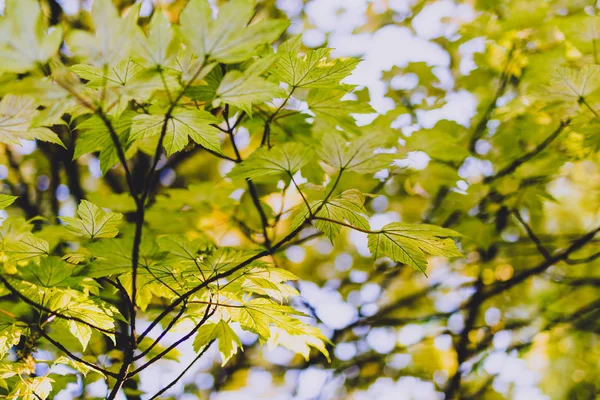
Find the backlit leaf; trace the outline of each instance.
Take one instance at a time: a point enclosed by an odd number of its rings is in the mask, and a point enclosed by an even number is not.
[[[270,151],[264,148],[257,149],[250,157],[240,164],[237,165],[227,176],[233,179],[246,178],[254,179],[258,177],[285,173],[292,175],[312,159],[313,153],[311,149],[296,143],[285,143],[285,144],[273,147]]]
[[[222,367],[237,353],[238,349],[243,347],[240,340],[236,334],[224,320],[221,320],[217,323],[206,323],[199,329],[193,344],[195,352],[199,352],[212,340],[218,340],[218,348],[222,358]]]
[[[457,248],[453,238],[460,236],[456,231],[427,224],[409,224],[394,222],[384,226],[379,233],[369,234],[368,239],[369,248],[374,258],[388,257],[394,261],[409,265],[425,273],[427,266],[426,256],[462,257],[462,253]]]
[[[77,236],[82,236],[89,239],[104,238],[112,238],[118,234],[118,227],[121,223],[123,215],[119,213],[107,212],[103,210],[94,204],[82,199],[77,211],[77,217],[61,217],[62,221],[67,224],[67,229]]]

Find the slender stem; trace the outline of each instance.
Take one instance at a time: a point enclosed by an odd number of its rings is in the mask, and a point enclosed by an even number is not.
[[[450,399],[456,398],[455,395],[460,391],[462,373],[461,366],[467,359],[469,355],[469,351],[468,346],[470,341],[469,339],[469,335],[474,326],[484,299],[482,295],[483,283],[480,277],[476,283],[476,291],[470,299],[464,326],[460,334],[458,342],[456,346],[456,351],[457,369],[455,373],[451,378],[445,390],[445,398]]]
[[[204,348],[178,376],[171,382],[165,386],[151,397],[149,400],[153,400],[158,398],[176,384],[189,370],[206,352],[210,346],[214,343],[215,340],[211,340]]]
[[[264,244],[267,249],[271,249],[271,243],[267,229],[269,225],[267,217],[265,212],[260,202],[259,196],[255,185],[252,180],[246,179],[248,187],[253,203],[259,214],[261,220],[261,224],[264,238]]]
[[[312,210],[304,194],[301,190],[298,185],[295,181],[292,174],[288,171],[288,175],[290,176],[291,181],[294,185],[296,189],[300,195],[303,201],[307,208],[310,217],[311,215],[312,217]]]
[[[55,340],[40,328],[39,331],[42,337],[43,337],[60,350],[66,354],[72,359],[89,367],[106,375],[116,378],[117,374],[98,366],[83,359],[75,355],[68,350],[59,342]]]
[[[332,223],[346,227],[368,234],[380,234],[384,232],[380,230],[379,231],[375,231],[363,229],[349,224],[342,221],[339,221],[324,217],[314,216],[313,219],[316,220],[320,220]]]
[[[267,249],[271,249],[271,241],[267,229],[269,225],[267,216],[260,202],[259,194],[255,185],[251,179],[247,178],[246,180],[249,192],[254,206],[259,214],[264,241],[264,245]],[[242,162],[242,160],[240,152],[235,141],[233,131],[243,116],[240,116],[232,128],[229,123],[229,106],[226,104],[224,111],[224,115],[227,126],[228,127],[227,132],[230,138],[236,157],[236,162]]]
[[[183,314],[186,309],[185,303],[181,308],[177,315],[173,318],[161,333],[153,342],[153,343],[146,348],[143,352],[134,357],[134,361],[142,358],[152,350],[172,328],[179,319]],[[145,336],[141,336],[138,338],[138,342],[141,342]]]
[[[529,237],[534,243],[539,252],[543,255],[546,260],[550,259],[551,257],[550,253],[546,249],[543,245],[538,237],[529,225],[524,220],[517,209],[512,211],[513,214],[519,222],[525,229]]]
[[[2,275],[0,275],[0,281],[5,287],[11,291],[11,293],[20,299],[27,304],[39,310],[47,313],[50,315],[54,315],[59,318],[69,321],[73,321],[78,322],[97,330],[106,334],[113,335],[116,333],[110,330],[99,327],[84,320],[80,318],[73,316],[68,316],[61,313],[57,311],[54,311],[42,305],[37,303],[30,299],[26,296],[19,292],[15,287],[10,284],[6,278]]]
[[[597,117],[600,115],[591,107],[591,106],[585,99],[584,97],[580,97],[579,101],[588,108],[588,110],[592,112],[596,118]]]
[[[269,118],[265,122],[262,140],[261,141],[261,146],[267,145],[268,148],[271,148],[270,137],[271,128],[270,125],[277,115],[284,107],[288,102],[297,87],[293,86],[290,92],[283,102]]]
[[[488,184],[515,171],[520,166],[528,161],[533,158],[544,150],[559,136],[568,125],[571,121],[568,119],[561,122],[554,132],[551,134],[531,152],[525,154],[512,162],[507,166],[494,175],[486,177],[484,180],[484,183]]]
[[[494,96],[494,97],[485,111],[482,118],[475,128],[469,143],[469,151],[474,155],[477,141],[482,137],[492,114],[496,108],[498,99],[504,94],[508,84],[510,76],[508,69],[512,61],[513,54],[515,50],[515,45],[510,50],[508,54],[506,63],[500,77],[500,84]]]
[[[146,363],[140,367],[131,372],[127,377],[133,377],[153,364],[157,361],[161,360],[164,356],[180,345],[182,343],[186,341],[193,336],[216,311],[216,307],[210,312],[210,306],[207,306],[206,311],[203,317],[197,325],[189,332],[181,338],[161,352],[155,356]]]

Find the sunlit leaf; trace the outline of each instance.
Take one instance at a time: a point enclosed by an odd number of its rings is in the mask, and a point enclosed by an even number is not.
[[[427,224],[408,224],[396,222],[385,225],[378,233],[368,234],[368,244],[374,258],[385,256],[396,262],[407,264],[425,273],[427,266],[426,256],[431,255],[449,257],[461,257],[462,253],[457,248],[453,238],[460,236],[456,231]]]
[[[204,111],[187,109],[179,107],[174,110],[170,118],[165,123],[165,117],[161,115],[139,115],[134,118],[130,136],[129,138],[130,142],[137,139],[161,135],[164,129],[164,138],[163,143],[168,156],[183,149],[188,143],[190,138],[203,147],[221,154],[219,133],[218,129],[211,125],[217,121],[211,114]]]
[[[292,175],[312,159],[313,153],[311,149],[296,143],[287,143],[280,146],[276,146],[269,150],[262,148],[255,151],[250,157],[240,164],[238,164],[227,176],[233,179],[246,178],[254,179],[258,177],[285,173]]]
[[[106,238],[112,238],[118,234],[118,227],[121,223],[123,216],[121,213],[107,212],[103,210],[94,204],[82,199],[77,211],[77,217],[61,217],[62,221],[67,224],[67,229],[77,236],[82,236],[89,239]]]
[[[330,49],[323,49],[311,50],[303,54],[300,52],[301,44],[300,38],[298,37],[290,40],[280,47],[278,53],[282,55],[275,67],[274,73],[291,86],[303,88],[336,88],[343,79],[350,75],[360,60],[351,58],[345,59],[330,59]]]
[[[206,0],[191,0],[186,7],[181,17],[181,32],[185,40],[194,50],[200,59],[208,58],[227,63],[232,63],[244,61],[256,53],[259,46],[273,41],[279,37],[289,24],[286,20],[273,19],[261,21],[248,25],[254,12],[254,2],[250,0],[234,0],[221,6],[216,20],[211,19],[211,8]]]
[[[64,145],[58,136],[48,128],[44,127],[36,127],[32,126],[32,122],[39,114],[36,104],[32,98],[23,97],[11,95],[5,95],[0,102],[0,142],[5,144],[20,145],[20,139],[25,139],[30,140],[37,139],[42,141],[54,143],[64,147]]]
[[[19,196],[14,196],[2,194],[0,194],[0,210],[4,209],[8,207],[15,202],[18,197]]]
[[[222,358],[222,367],[237,353],[238,349],[243,347],[241,342],[237,335],[225,321],[222,320],[217,323],[207,323],[198,330],[194,343],[194,351],[199,352],[212,340],[218,340],[218,348]]]

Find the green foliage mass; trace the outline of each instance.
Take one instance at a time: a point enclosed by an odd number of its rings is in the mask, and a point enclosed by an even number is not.
[[[120,13],[109,0],[95,0],[91,11],[91,30],[49,28],[37,1],[8,1],[1,29],[9,33],[1,44],[2,67],[1,143],[17,146],[21,139],[36,139],[65,147],[73,156],[73,163],[90,153],[98,153],[101,172],[121,175],[127,185],[124,195],[134,200],[131,208],[122,210],[114,198],[100,206],[82,198],[75,217],[25,218],[17,213],[3,223],[4,270],[1,279],[4,296],[22,305],[6,310],[0,342],[2,355],[16,346],[20,349],[16,360],[4,364],[3,386],[9,396],[49,398],[59,391],[65,376],[34,377],[35,350],[47,349],[54,358],[44,362],[65,363],[87,379],[105,379],[109,389],[108,399],[115,398],[124,384],[159,359],[172,357],[178,345],[193,336],[194,350],[199,353],[216,340],[224,365],[243,347],[233,324],[257,335],[262,342],[287,347],[308,359],[313,347],[329,358],[328,338],[288,302],[299,292],[285,282],[297,280],[295,275],[277,267],[275,254],[298,240],[304,229],[313,225],[332,239],[345,226],[371,232],[370,237],[387,236],[374,250],[374,257],[385,257],[425,271],[427,254],[462,257],[451,238],[456,233],[420,224],[370,231],[364,197],[359,188],[342,188],[341,179],[346,173],[368,174],[387,169],[394,172],[394,154],[377,154],[382,145],[395,146],[388,136],[364,133],[347,114],[371,112],[369,107],[342,97],[354,88],[340,83],[357,65],[358,59],[332,59],[328,48],[302,52],[300,38],[291,38],[274,51],[272,45],[289,25],[285,19],[255,19],[252,1],[236,0],[221,7],[215,20],[206,0],[191,0],[174,24],[158,9],[146,24],[139,20],[137,5]],[[251,201],[207,199],[209,187],[168,190],[156,184],[163,153],[167,163],[178,155],[204,149],[209,167],[225,160],[235,165],[219,190],[225,196],[244,189]],[[239,228],[247,237],[245,243],[231,247],[219,244],[218,237],[184,223],[162,228],[175,216],[211,218],[205,207],[220,207],[232,219],[240,213]],[[270,127],[298,114],[308,119],[311,113],[330,123],[330,128],[315,125],[302,135],[276,136]],[[262,199],[277,191],[276,181],[293,190],[305,201],[277,214]],[[191,321],[193,326],[177,343],[168,346],[148,336],[155,325],[165,333]],[[255,131],[251,145],[241,152],[236,142],[236,133],[244,127],[262,125],[262,132]],[[90,343],[108,339],[102,353],[112,353],[109,366],[100,362],[101,354],[86,353]],[[283,109],[294,95],[307,98],[308,110],[302,113]],[[137,161],[142,155],[149,159],[147,170],[139,175]],[[304,168],[312,178],[312,194],[305,193]],[[9,207],[17,197],[2,194],[1,207]],[[139,319],[147,319],[151,326],[142,330],[136,326]],[[71,335],[79,344],[61,344]],[[419,233],[403,238],[402,229]],[[54,242],[44,239],[46,230]],[[60,136],[70,135],[65,145]],[[25,47],[31,54],[19,53]]]
[[[600,77],[597,52],[598,18],[581,0],[544,2],[516,0],[466,2],[477,11],[471,22],[460,23],[455,37],[439,37],[434,41],[450,55],[449,83],[441,84],[439,70],[419,61],[384,72],[381,80],[394,107],[386,113],[375,113],[365,89],[346,83],[361,59],[332,56],[332,48],[306,48],[300,37],[286,34],[290,23],[271,1],[229,0],[212,7],[207,0],[176,1],[143,15],[140,2],[94,0],[91,10],[56,19],[56,1],[7,0],[0,22],[0,137],[2,161],[10,167],[1,201],[0,335],[0,398],[51,399],[75,381],[84,388],[99,380],[106,388],[106,399],[162,398],[199,359],[218,352],[221,366],[213,366],[214,390],[245,386],[245,372],[258,368],[277,374],[284,368],[321,368],[344,380],[338,398],[369,390],[381,379],[411,376],[431,382],[447,398],[511,398],[513,387],[504,391],[494,383],[501,373],[486,367],[486,359],[499,351],[519,359],[555,359],[572,368],[568,381],[555,363],[538,368],[548,377],[539,386],[553,398],[592,398],[599,393],[599,368],[588,365],[598,352],[597,240],[598,116]],[[376,286],[377,293],[345,327],[329,328],[318,307],[302,295],[304,284],[335,291],[350,304]],[[428,126],[423,115],[443,109],[456,92],[468,92],[478,105],[470,122],[461,125],[448,116]],[[141,373],[166,361],[186,360],[185,347],[194,352],[180,375],[157,391],[146,393]],[[415,2],[406,17],[368,7],[364,32],[391,24],[411,26],[413,18],[436,0]],[[473,56],[474,69],[465,73],[460,66],[465,46],[484,37],[484,49]],[[291,361],[278,366],[259,353],[262,346],[287,348]],[[389,352],[365,345],[379,328],[395,336]],[[424,332],[416,342],[396,340],[396,334],[416,325]],[[394,78],[409,74],[418,80],[412,89],[395,89]],[[449,291],[461,299],[454,307],[439,306]],[[411,356],[411,368],[398,367],[398,354]],[[512,335],[505,347],[494,341],[500,331]],[[37,146],[30,154],[17,149],[27,139]],[[355,350],[355,357],[340,357],[342,344]],[[410,161],[425,152],[427,165],[415,166]],[[441,350],[438,338],[451,337],[450,350]],[[185,387],[188,394],[202,396],[201,390]],[[57,195],[67,187],[71,195],[66,200]]]

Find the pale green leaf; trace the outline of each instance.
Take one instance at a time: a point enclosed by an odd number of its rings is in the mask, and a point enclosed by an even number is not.
[[[56,381],[48,376],[43,376],[41,377],[23,378],[19,379],[7,397],[12,399],[27,400],[43,400],[48,399],[52,390],[52,384]]]
[[[217,323],[206,323],[199,329],[193,344],[195,352],[199,352],[212,340],[218,340],[218,346],[222,359],[222,367],[226,364],[232,356],[236,354],[239,348],[242,348],[242,344],[236,333],[231,328],[224,320],[221,320]]]
[[[352,58],[338,59],[330,59],[331,49],[323,49],[311,50],[304,54],[300,52],[301,41],[298,37],[281,46],[278,53],[282,56],[273,71],[281,80],[296,88],[336,88],[343,79],[350,75],[360,60]]]
[[[44,17],[41,12],[39,2],[34,0],[7,0],[4,16],[0,18],[0,57],[2,61],[0,65],[0,71],[20,73],[32,69],[38,65],[46,63],[58,50],[62,41],[63,32],[61,26],[56,26],[49,32]]]
[[[129,54],[133,41],[123,39],[133,37],[137,28],[136,22],[137,18],[137,12],[130,11],[125,18],[121,18],[111,0],[97,0],[93,2],[91,13],[94,27],[94,33],[80,30],[73,30],[67,35],[66,40],[71,50],[76,54],[98,67],[102,67],[110,65],[115,65],[124,60]]]
[[[76,321],[71,320],[67,322],[70,333],[81,343],[83,351],[85,351],[90,340],[92,335],[92,330],[89,326]]]
[[[340,127],[349,132],[358,133],[355,120],[350,114],[365,114],[374,112],[370,105],[356,100],[343,100],[343,97],[349,93],[345,90],[337,89],[312,89],[309,93],[306,101],[310,110],[315,114],[316,118],[321,120],[327,124],[333,129]]]
[[[319,329],[302,322],[298,317],[305,316],[290,306],[278,304],[268,299],[258,298],[246,302],[243,307],[232,310],[233,319],[239,322],[243,329],[258,334],[262,341],[268,341],[270,346],[281,345],[308,358],[310,351],[310,347],[318,348],[328,358],[328,353],[325,346],[326,338]]]
[[[108,303],[100,300],[88,298],[81,296],[71,296],[62,297],[61,303],[48,305],[50,308],[68,317],[75,317],[89,325],[95,327],[108,331],[114,331],[115,325],[117,319],[123,320],[122,316],[116,308]],[[102,332],[113,340],[115,339],[114,335]],[[83,340],[78,338],[81,342],[87,338],[84,335]]]
[[[378,233],[368,234],[368,246],[374,258],[388,257],[393,261],[409,265],[418,270],[425,272],[427,267],[427,256],[461,257],[462,255],[452,238],[460,236],[456,231],[427,224],[410,224],[395,222],[385,225]]]
[[[252,104],[272,101],[273,98],[284,97],[286,93],[278,85],[259,77],[276,59],[276,54],[260,60],[251,65],[244,71],[231,71],[226,74],[221,81],[219,86],[216,91],[216,99],[237,107],[245,111],[251,115],[252,108]]]
[[[317,327],[305,325],[301,334],[292,334],[286,330],[278,327],[271,327],[272,331],[271,336],[268,341],[268,345],[271,349],[277,346],[282,346],[294,352],[303,356],[306,361],[309,360],[311,348],[315,348],[323,354],[329,362],[331,361],[329,353],[326,345],[329,341]]]
[[[264,148],[260,148],[253,153],[250,157],[241,163],[236,165],[232,171],[227,176],[233,179],[247,178],[252,179],[264,176],[281,174],[283,173],[292,175],[310,161],[313,157],[313,152],[311,148],[297,143],[290,142],[274,147],[269,150]]]
[[[4,319],[0,323],[0,359],[4,358],[4,357],[12,347],[17,345],[20,341],[21,336],[24,332],[25,328],[19,325]]]
[[[0,142],[5,144],[20,145],[20,139],[32,140],[36,139],[57,144],[65,148],[65,146],[56,134],[47,128],[43,127],[36,127],[32,126],[32,122],[39,114],[36,104],[32,98],[17,96],[8,94],[0,100]]]
[[[61,220],[67,224],[67,229],[75,235],[84,237],[89,239],[104,238],[112,238],[118,234],[118,226],[120,225],[123,215],[119,213],[107,212],[103,210],[94,204],[82,199],[77,211],[77,217],[61,217]]]
[[[14,196],[10,195],[0,194],[0,210],[2,210],[8,207],[15,202],[18,197],[19,196]]]
[[[163,12],[159,9],[154,14],[148,26],[148,30],[147,35],[139,28],[136,34],[136,45],[134,48],[134,60],[138,63],[146,67],[168,66],[177,54],[179,42],[176,37],[169,21]]]
[[[218,129],[212,126],[218,120],[206,111],[187,109],[178,106],[173,112],[171,116],[165,124],[165,116],[143,114],[134,117],[129,140],[130,142],[139,139],[160,135],[164,129],[165,131],[163,144],[168,155],[172,154],[183,149],[188,143],[190,138],[195,142],[203,147],[216,152],[221,153],[220,139]]]
[[[324,218],[328,220],[315,220],[314,225],[321,231],[332,241],[338,235],[341,230],[342,226],[331,221],[336,221],[342,223],[346,223],[360,230],[366,231],[371,230],[367,218],[368,213],[364,207],[365,197],[359,190],[351,189],[346,191],[322,205],[322,200],[311,204],[311,209],[314,216],[318,218]],[[292,229],[294,229],[302,224],[310,215],[307,210],[303,210],[296,217],[293,224]],[[320,208],[318,212],[315,211]]]
[[[101,170],[103,174],[119,162],[117,151],[114,143],[111,137],[110,130],[102,119],[95,114],[77,126],[81,133],[76,141],[73,159],[78,158],[87,153],[100,152],[99,158]],[[126,142],[132,123],[132,119],[135,113],[131,112],[124,112],[119,118],[107,117],[114,131],[122,144]]]
[[[580,69],[560,68],[556,70],[549,84],[542,89],[542,94],[546,100],[552,100],[573,101],[578,102],[581,98],[585,98],[597,91],[600,87],[600,66],[596,65],[587,65]]]
[[[373,173],[383,169],[388,168],[396,157],[396,154],[382,153],[381,150],[385,148],[390,139],[383,135],[373,134],[360,137],[349,142],[337,133],[331,133],[324,136],[322,140],[322,147],[319,151],[320,158],[327,164],[339,170],[351,171],[364,174],[369,173]]]
[[[182,13],[180,30],[184,39],[202,60],[206,58],[225,63],[235,63],[243,61],[249,58],[257,52],[259,46],[270,43],[277,39],[289,25],[288,21],[273,19],[257,22],[247,26],[254,12],[254,0],[233,0],[220,7],[217,19],[212,21],[211,14],[211,8],[206,0],[191,0]]]
[[[48,255],[50,251],[48,242],[35,236],[35,235],[29,232],[25,232],[18,240],[7,240],[4,245],[4,249],[12,261],[21,261],[39,257],[43,255]]]
[[[62,364],[67,366],[80,373],[85,377],[89,373],[95,373],[105,376],[101,372],[86,365],[80,362],[71,359],[65,356],[60,356],[54,361],[53,365]]]
[[[113,66],[107,67],[97,67],[87,64],[77,64],[70,67],[69,69],[77,74],[81,78],[87,81],[86,86],[92,88],[102,88],[106,86],[111,87],[123,86],[134,76],[143,70],[142,67],[128,60],[125,60]]]

